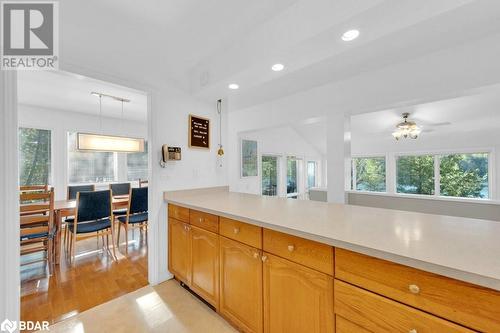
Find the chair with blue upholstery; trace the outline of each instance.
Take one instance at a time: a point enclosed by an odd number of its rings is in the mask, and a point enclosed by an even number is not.
[[[125,229],[126,251],[128,254],[128,232],[129,228],[139,228],[146,231],[147,236],[148,208],[148,190],[147,186],[142,188],[132,188],[130,191],[129,202],[129,206],[126,215],[118,217],[118,231],[117,244],[119,247],[120,232],[122,225]]]
[[[112,207],[112,199],[110,190],[104,191],[86,192],[78,192],[77,197],[75,219],[74,223],[68,225],[69,232],[71,233],[70,242],[70,252],[73,263],[75,259],[75,248],[78,235],[92,234],[96,237],[102,236],[103,245],[106,244],[106,251],[111,254],[109,246],[109,236],[111,233],[112,243],[112,256],[115,261],[116,257],[114,245],[114,237]]]
[[[67,200],[76,200],[77,194],[80,192],[94,192],[95,190],[95,186],[94,184],[91,184],[87,185],[76,185],[68,186],[67,189]],[[70,217],[66,217],[64,221],[65,225],[63,237],[63,243],[65,244],[65,248],[67,249],[69,244],[68,227],[68,225],[74,223],[74,218],[75,217],[71,216]]]
[[[49,275],[53,269],[54,248],[53,244],[54,234],[53,220],[54,206],[54,192],[51,188],[50,190],[39,192],[24,192],[20,193],[20,252],[21,256],[27,255],[39,252],[44,252],[44,256],[40,259],[36,257],[31,261],[23,261],[22,265],[25,265],[40,261],[47,261],[49,269]]]
[[[120,196],[124,196],[129,195],[129,193],[131,188],[131,184],[129,183],[113,183],[115,184],[110,184],[109,187],[112,192],[113,197]],[[127,211],[127,209],[117,209],[113,211],[113,213],[115,217],[119,216],[126,215]]]

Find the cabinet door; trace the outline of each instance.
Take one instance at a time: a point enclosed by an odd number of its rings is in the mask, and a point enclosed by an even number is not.
[[[220,286],[221,290],[220,297],[220,306],[219,310],[220,314],[229,320],[243,332],[259,333],[262,332],[263,319],[262,280],[262,270],[261,251],[254,248],[221,236],[220,239],[220,258],[221,262],[220,271]]]
[[[216,308],[218,308],[219,284],[219,244],[218,235],[197,227],[191,226],[191,289]]]
[[[332,333],[334,329],[333,296],[333,278],[325,274],[264,252],[262,259],[264,263],[263,267],[264,307],[264,332],[269,333],[285,332],[290,333],[299,333],[303,332],[314,333]]]
[[[190,279],[191,275],[190,271],[191,263],[190,225],[186,224],[175,219],[169,219],[169,270],[180,280],[188,285],[191,283]]]

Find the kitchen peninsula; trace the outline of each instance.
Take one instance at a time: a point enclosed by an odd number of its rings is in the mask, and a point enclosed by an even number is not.
[[[169,241],[169,268],[175,277],[206,301],[238,329],[245,332],[380,332],[396,331],[416,333],[427,332],[500,332],[500,222],[442,216],[338,204],[266,197],[230,192],[223,187],[218,188],[165,192],[164,198],[168,205]]]

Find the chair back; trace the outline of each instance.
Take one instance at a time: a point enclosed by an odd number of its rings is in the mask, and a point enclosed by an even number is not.
[[[77,196],[76,211],[76,223],[99,220],[105,218],[110,218],[112,213],[112,207],[111,190],[103,190],[105,191],[85,192],[78,192]]]
[[[148,210],[148,190],[147,186],[142,188],[132,188],[130,192],[130,196],[129,213],[130,215],[140,213],[147,212]]]
[[[148,185],[148,181],[147,179],[145,180],[139,179],[139,187],[147,187]]]
[[[44,185],[30,185],[20,186],[20,190],[21,192],[36,191],[48,191],[48,185],[46,184]]]
[[[54,192],[52,188],[50,191],[42,192],[29,192],[20,194],[20,231],[21,239],[25,238],[29,238],[30,235],[44,234],[44,233],[48,234],[52,226],[54,207]]]
[[[67,199],[70,200],[75,200],[77,197],[77,193],[82,192],[91,192],[95,191],[95,185],[93,184],[89,185],[82,185],[68,186]]]
[[[121,195],[128,195],[130,191],[131,185],[130,183],[116,183],[114,184],[110,184],[110,190],[112,191],[112,195],[114,196]]]

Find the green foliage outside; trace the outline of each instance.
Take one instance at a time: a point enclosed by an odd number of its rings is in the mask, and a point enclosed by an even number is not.
[[[397,163],[396,167],[397,171],[397,193],[423,194],[431,195],[435,193],[434,182],[434,157],[431,155],[423,155],[419,156],[402,156],[397,158]]]
[[[262,156],[262,194],[265,195],[273,196],[277,194],[277,157],[271,156]]]
[[[297,185],[297,160],[293,157],[287,157],[287,192],[288,194],[292,193],[296,193],[298,192]]]
[[[441,157],[440,164],[440,175],[441,173],[440,187],[441,195],[457,197],[489,198],[488,179],[488,154],[455,154]]]
[[[377,157],[375,158],[355,158],[354,163],[356,170],[356,190],[365,191],[371,191],[382,192],[386,191],[386,166],[385,157]]]
[[[28,128],[19,128],[19,151],[20,185],[43,185],[48,184],[50,172],[51,140],[51,134],[49,130],[43,130]]]

